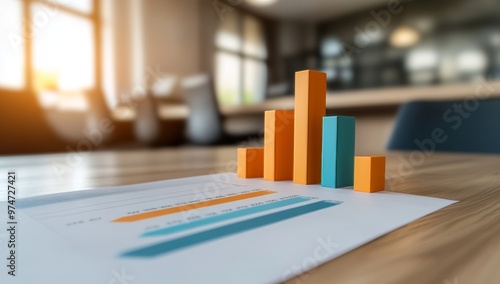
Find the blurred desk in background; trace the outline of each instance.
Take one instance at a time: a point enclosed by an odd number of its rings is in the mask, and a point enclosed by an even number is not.
[[[500,98],[500,82],[484,82],[480,83],[410,87],[397,87],[351,91],[339,91],[327,93],[327,115],[342,115],[355,116],[357,121],[356,126],[356,152],[361,155],[375,155],[380,154],[384,151],[393,128],[395,116],[399,106],[407,102],[417,100],[459,100],[472,99],[479,90],[483,97]],[[259,104],[238,106],[221,106],[221,113],[225,117],[224,128],[226,132],[235,135],[251,133],[260,133],[263,128],[264,111],[273,109],[288,110],[294,109],[294,96],[288,96],[277,98],[271,98]],[[185,119],[189,114],[189,109],[183,104],[174,105],[164,104],[160,106],[159,115],[162,119]]]
[[[372,112],[377,109],[396,108],[400,105],[407,102],[417,100],[458,100],[472,98],[478,91],[483,92],[479,95],[487,95],[492,98],[500,98],[500,82],[487,82],[481,83],[477,83],[446,85],[425,86],[411,87],[397,87],[373,89],[327,92],[327,109],[331,112],[336,112],[341,114],[348,113],[360,113],[368,111]],[[290,96],[275,98],[271,98],[259,104],[238,106],[221,106],[221,111],[222,115],[227,117],[246,116],[250,115],[255,116],[263,116],[263,111],[276,109],[289,110],[294,110],[294,96]],[[177,119],[182,118],[186,118],[189,114],[189,109],[183,104],[171,105],[165,104],[160,107],[160,117],[166,119],[173,118]]]
[[[500,156],[484,155],[433,154],[427,157],[421,165],[413,167],[404,166],[401,160],[409,160],[407,152],[388,153],[387,168],[387,185],[393,191],[456,200],[460,202],[407,225],[309,272],[296,279],[303,283],[330,283],[334,280],[339,283],[454,283],[497,283],[500,276],[498,265],[500,261],[500,171]],[[59,176],[52,170],[55,163],[66,165],[70,153],[49,155],[4,157],[0,159],[0,168],[5,172],[14,169],[18,174],[19,197],[24,197],[110,186],[114,186],[215,173],[235,170],[236,147],[199,148],[181,147],[180,148],[115,152],[96,152],[84,157],[67,172]],[[4,197],[4,187],[0,192]]]

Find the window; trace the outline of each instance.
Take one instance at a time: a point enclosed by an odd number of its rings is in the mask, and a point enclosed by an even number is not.
[[[22,4],[20,0],[0,1],[0,83],[0,87],[12,89],[22,89],[25,83],[24,68],[24,47],[21,42],[23,16],[22,11]]]
[[[95,84],[94,75],[94,56],[93,23],[89,19],[62,12],[54,12],[54,16],[50,18],[48,7],[40,3],[33,3],[31,11],[31,18],[33,23],[41,22],[40,27],[33,30],[33,71],[37,89],[46,87],[43,78],[51,77],[56,80],[57,86],[60,91],[69,91],[88,90],[93,88]],[[43,20],[43,16],[48,19]],[[47,21],[42,26],[43,21]]]
[[[338,38],[331,36],[329,36],[322,40],[320,49],[322,58],[322,68],[325,73],[326,71],[329,86],[335,86],[335,84],[339,84],[346,85],[352,83],[353,79],[353,62],[349,56],[345,56],[344,49],[342,42]]]
[[[47,106],[60,105],[72,105],[77,104],[80,110],[86,103],[83,91],[93,90],[96,86],[96,43],[94,34],[96,22],[94,7],[95,0],[5,0],[0,2],[0,33],[9,35],[0,37],[0,88],[14,88],[24,90],[35,90],[40,97],[42,105]]]
[[[47,2],[57,4],[55,5],[60,5],[85,14],[89,14],[93,12],[93,4],[94,4],[92,0],[47,0]]]
[[[215,80],[216,90],[219,102],[223,105],[230,105],[253,104],[263,101],[265,98],[267,79],[267,51],[263,27],[261,22],[257,18],[247,15],[243,15],[237,12],[232,12],[225,17],[220,23],[219,29],[216,35],[215,76]]]

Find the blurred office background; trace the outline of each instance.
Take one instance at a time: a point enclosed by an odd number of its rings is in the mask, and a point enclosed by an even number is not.
[[[346,0],[182,0],[0,0],[0,154],[60,152],[82,148],[82,141],[91,140],[93,149],[125,149],[196,144],[212,145],[245,141],[262,134],[263,111],[269,109],[293,109],[294,72],[305,69],[318,69],[327,73],[328,83],[327,105],[329,114],[352,115],[357,117],[357,153],[383,153],[393,127],[397,107],[408,101],[420,99],[434,100],[463,99],[474,94],[477,84],[487,83],[500,88],[500,40],[500,0],[427,0],[413,1],[379,0],[352,1]]]

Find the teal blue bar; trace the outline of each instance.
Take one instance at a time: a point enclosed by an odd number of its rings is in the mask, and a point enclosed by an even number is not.
[[[268,203],[269,204],[260,205],[223,214],[189,222],[160,229],[145,233],[141,236],[153,236],[166,235],[176,233],[187,230],[194,229],[200,227],[241,217],[265,211],[279,208],[295,204],[302,202],[309,201],[311,198],[301,197],[295,197],[289,199]]]
[[[286,220],[320,210],[338,205],[339,202],[319,201],[314,203],[308,204],[293,208],[246,220],[237,223],[231,224],[183,237],[172,240],[159,243],[122,254],[123,257],[154,257],[191,246],[197,245],[209,241],[240,233]]]
[[[338,188],[340,187],[353,186],[354,174],[355,137],[355,118],[344,116],[323,117],[322,153],[322,166],[321,185],[324,187]]]

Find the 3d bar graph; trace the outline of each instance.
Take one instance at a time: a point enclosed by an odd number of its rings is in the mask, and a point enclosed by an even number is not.
[[[354,191],[373,192],[384,190],[385,184],[385,157],[379,156],[355,157],[355,118],[343,116],[326,116],[326,73],[312,70],[304,70],[295,73],[295,111],[273,110],[265,112],[264,148],[249,148],[238,149],[238,178],[263,178],[269,181],[282,181],[291,180],[295,183],[304,185],[319,184],[324,187],[335,188],[354,186]]]
[[[238,149],[237,159],[238,167],[237,173],[238,177],[243,178],[262,178],[264,170],[264,148],[244,148],[242,149]]]
[[[264,149],[264,180],[274,181],[293,180],[293,165],[294,143],[294,111],[277,110],[265,111]]]
[[[321,180],[321,186],[334,188],[352,186],[354,177],[354,165],[355,143],[355,118],[344,116],[323,117],[322,155]]]
[[[384,156],[355,156],[355,165],[354,188],[355,191],[366,192],[370,193],[384,190],[385,186],[385,164],[386,160]]]
[[[294,148],[293,179],[294,183],[303,184],[319,184],[321,179],[322,120],[326,113],[326,74],[322,72],[309,70],[296,72],[295,79],[295,117],[294,140]]]

